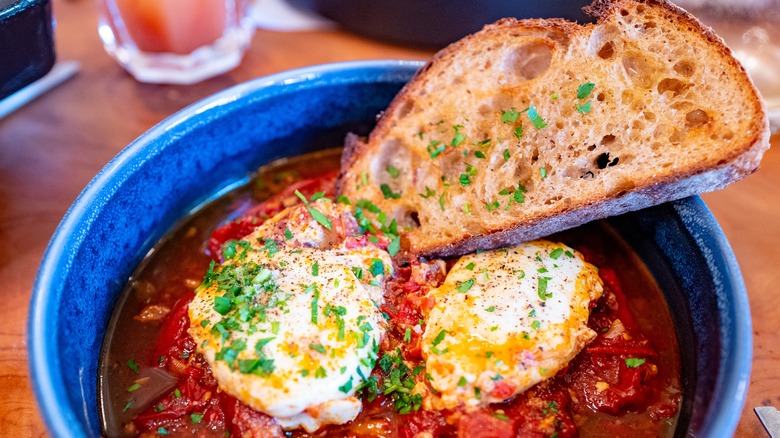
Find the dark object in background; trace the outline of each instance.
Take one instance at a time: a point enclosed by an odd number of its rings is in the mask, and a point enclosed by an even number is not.
[[[465,36],[481,29],[484,25],[505,17],[526,18],[549,18],[558,17],[580,22],[592,22],[591,18],[582,12],[582,7],[590,4],[592,0],[545,0],[541,1],[513,0],[287,0],[295,6],[311,10],[340,24],[349,31],[372,38],[390,42],[430,49],[439,49]]]
[[[55,59],[53,39],[53,26],[50,0],[0,0],[0,99],[4,98],[21,88],[45,75],[53,66]]]

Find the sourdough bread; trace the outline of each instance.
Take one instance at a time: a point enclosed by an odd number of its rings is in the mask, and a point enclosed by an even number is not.
[[[506,245],[540,237],[589,221],[720,188],[755,171],[769,143],[768,122],[756,88],[722,41],[685,11],[664,1],[610,0],[593,3],[587,10],[598,22],[582,25],[562,20],[525,20],[503,19],[440,51],[398,94],[367,138],[347,137],[337,191],[353,203],[369,201],[397,224],[401,234],[402,256],[449,256]],[[366,217],[377,218],[374,214],[364,208]]]

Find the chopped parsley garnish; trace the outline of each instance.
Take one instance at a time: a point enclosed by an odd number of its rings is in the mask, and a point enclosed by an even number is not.
[[[319,366],[315,371],[314,377],[319,379],[321,378],[325,378],[327,377],[327,373],[323,366]]]
[[[563,248],[557,248],[550,252],[550,257],[553,259],[557,260],[564,252]]]
[[[489,212],[494,210],[500,207],[500,205],[499,201],[494,201],[494,202],[486,204],[485,203],[486,208]]]
[[[510,110],[506,111],[507,110],[502,110],[501,121],[504,123],[514,123],[517,119],[521,113],[521,112],[516,111],[516,110],[513,106]]]
[[[411,340],[411,328],[407,327],[404,335],[403,340],[405,343],[409,343]]]
[[[192,425],[193,424],[197,424],[200,423],[204,416],[204,414],[200,413],[192,413],[190,416]]]
[[[392,178],[396,178],[398,177],[400,173],[398,169],[391,165],[386,166],[386,170],[390,175]]]
[[[439,204],[442,211],[446,208],[444,207],[445,203],[445,196],[442,192],[442,194],[439,199]]]
[[[465,376],[461,376],[457,384],[457,386],[461,387],[466,385],[468,382]]]
[[[286,227],[285,226],[284,231],[285,239],[288,240],[292,239],[294,236],[290,229]]]
[[[178,388],[174,390],[174,397],[177,398],[181,398],[181,393],[179,389]]]
[[[509,419],[509,417],[503,414],[497,413],[493,413],[492,416],[501,420],[508,421]]]
[[[351,376],[350,379],[343,385],[338,388],[340,392],[347,393],[352,389],[353,384]]]
[[[548,281],[552,279],[552,277],[541,277],[541,275],[538,279],[538,295],[540,299],[544,301],[547,299],[552,297],[552,293],[548,293],[547,290]]]
[[[158,434],[163,435],[167,435],[168,433],[167,429],[166,429],[163,427],[159,427],[157,431]]]
[[[213,307],[216,312],[224,316],[230,311],[231,307],[231,300],[222,296],[216,296],[214,299],[214,305]]]
[[[514,136],[519,140],[522,136],[523,132],[523,127],[524,126],[520,125],[513,131]]]
[[[315,261],[312,265],[311,271],[312,275],[312,276],[317,277],[319,274],[319,265],[318,261]]]
[[[341,195],[337,198],[336,203],[348,205],[352,205],[351,204],[348,197],[344,195]]]
[[[447,333],[447,331],[443,329],[437,335],[432,342],[432,346],[436,346],[440,344],[444,339]]]
[[[577,98],[579,99],[583,99],[589,96],[594,88],[596,84],[589,82],[584,83],[578,86],[577,94]]]
[[[465,293],[469,291],[473,286],[475,282],[475,278],[472,278],[468,280],[460,283],[457,287],[457,291],[461,293]]]
[[[485,159],[486,157],[486,155],[481,151],[475,151],[474,153],[475,157],[479,158],[480,159]]]
[[[471,270],[473,270],[475,266],[476,265],[472,262],[470,262],[466,267],[466,269]]]
[[[351,267],[352,271],[357,279],[359,279],[359,280],[363,278],[363,269],[359,267]]]
[[[399,348],[395,354],[391,353],[386,353],[379,361],[379,366],[383,372],[387,374],[384,378],[381,392],[392,399],[394,403],[394,410],[403,415],[420,409],[422,402],[422,394],[411,394],[415,384],[414,376],[409,368],[404,362]]]
[[[469,185],[471,181],[470,180],[470,176],[467,174],[460,174],[459,179],[460,184],[465,187]]]
[[[311,349],[323,354],[327,353],[325,347],[320,344],[309,344],[309,346]]]
[[[579,103],[575,104],[575,107],[577,111],[583,114],[588,114],[591,110],[592,101],[590,99],[589,101],[582,105],[578,104]]]
[[[539,330],[539,329],[541,326],[541,322],[538,320],[534,320],[531,325],[531,327],[535,330]]]
[[[305,205],[309,213],[312,217],[314,219],[324,227],[329,230],[333,229],[332,228],[332,224],[330,220],[324,214],[312,207],[309,202],[306,198],[300,191],[296,190],[295,194]]]
[[[385,273],[385,267],[383,261],[380,259],[371,259],[371,263],[370,272],[371,272],[373,276],[384,275]]]
[[[543,180],[544,179],[546,178],[548,173],[547,174],[547,170],[545,167],[541,167],[540,170],[540,176]]]
[[[495,311],[495,306],[491,306],[486,309],[487,312],[491,312],[491,313]]]
[[[432,189],[426,186],[426,192],[425,194],[419,193],[419,195],[423,198],[428,198],[432,196],[435,196],[436,192]]]
[[[434,159],[446,149],[446,145],[441,143],[439,140],[433,140],[427,145],[427,150],[429,154],[431,159]]]
[[[646,362],[646,359],[642,358],[626,358],[625,361],[626,366],[630,368],[636,368],[640,366]]]
[[[465,140],[466,136],[462,133],[459,130],[464,127],[461,125],[454,125],[453,127],[454,131],[454,135],[450,146],[455,147],[459,145]]]
[[[465,214],[471,214],[471,212],[470,203],[467,202],[463,204],[463,210]]]
[[[401,194],[400,192],[396,193],[394,193],[388,184],[382,184],[381,183],[380,188],[385,199],[396,199],[400,198]]]
[[[127,361],[127,365],[134,373],[138,373],[139,371],[138,365],[132,358]]]
[[[534,106],[530,106],[528,110],[528,117],[536,129],[541,129],[547,126],[544,120],[538,113]]]
[[[509,149],[505,149],[503,152],[503,157],[507,162],[510,158],[510,154]]]
[[[310,202],[315,202],[316,200],[323,199],[325,194],[325,193],[323,190],[312,195],[310,199]]]
[[[390,256],[393,257],[399,252],[400,248],[400,236],[396,235],[391,241],[388,245],[387,250]]]
[[[129,392],[133,392],[137,390],[141,387],[140,383],[135,382],[127,388],[128,393]]]
[[[123,409],[123,412],[126,412],[134,403],[136,401],[131,399],[129,402],[127,402]]]
[[[318,323],[318,302],[320,295],[319,289],[315,284],[313,297],[311,303],[311,321],[314,325]]]

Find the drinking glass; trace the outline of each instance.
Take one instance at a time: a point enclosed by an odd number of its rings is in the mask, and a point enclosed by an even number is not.
[[[99,15],[99,35],[107,52],[121,65],[139,81],[151,83],[191,84],[225,72],[238,66],[250,42],[254,29],[248,14],[247,0],[97,0]]]

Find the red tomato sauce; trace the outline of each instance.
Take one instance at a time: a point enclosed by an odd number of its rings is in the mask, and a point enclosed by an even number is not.
[[[680,403],[679,364],[676,352],[670,357],[662,356],[652,340],[660,336],[669,337],[669,331],[649,330],[634,317],[618,266],[613,266],[604,248],[611,248],[611,242],[590,245],[594,236],[568,243],[584,254],[587,260],[599,267],[599,274],[604,282],[604,295],[592,305],[589,325],[598,335],[569,365],[555,376],[502,403],[492,404],[475,411],[427,411],[421,408],[400,412],[396,396],[382,393],[396,367],[406,377],[416,382],[426,378],[420,345],[423,310],[434,305],[425,292],[443,283],[444,269],[435,269],[435,261],[416,261],[409,265],[396,267],[386,292],[386,303],[381,308],[388,319],[389,327],[380,347],[379,361],[369,380],[376,382],[361,389],[364,407],[357,419],[347,425],[323,427],[314,436],[387,436],[414,437],[424,432],[430,436],[491,437],[517,436],[566,438],[580,435],[643,436],[671,435]],[[222,391],[187,330],[190,326],[186,308],[194,295],[191,290],[167,296],[168,304],[146,303],[171,309],[160,319],[150,356],[140,361],[142,366],[158,368],[175,377],[175,383],[154,400],[135,412],[131,420],[121,429],[125,435],[182,434],[197,436],[286,436],[272,418],[256,411]],[[294,192],[298,190],[308,197],[321,190],[332,198],[336,173],[330,172],[319,177],[293,182],[260,204],[243,208],[241,216],[217,227],[204,244],[208,255],[218,259],[224,243],[245,236],[265,220],[295,202]],[[493,395],[504,397],[511,395],[514,388],[498,384]],[[366,236],[356,236],[349,243],[356,246],[368,244]],[[308,436],[304,431],[287,431],[287,436]],[[665,339],[659,346],[677,345],[675,339]],[[661,298],[656,296],[655,306],[665,306]]]

